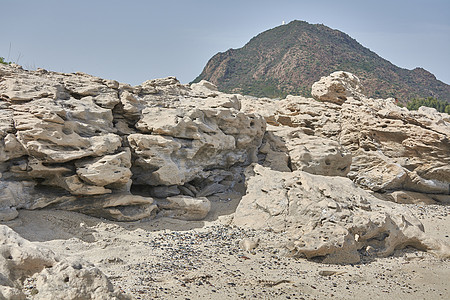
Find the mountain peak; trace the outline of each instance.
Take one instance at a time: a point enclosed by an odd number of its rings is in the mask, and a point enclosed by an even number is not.
[[[322,24],[311,24],[305,21],[295,20],[260,33],[241,48],[228,50],[217,54],[209,60],[203,71],[193,82],[198,82],[203,79],[213,82],[221,91],[268,97],[283,97],[288,94],[310,96],[311,85],[322,77],[339,70],[351,72],[360,78],[362,83],[366,88],[366,92],[370,97],[379,98],[396,97],[402,102],[407,102],[413,98],[433,95],[443,100],[450,101],[450,86],[436,79],[433,74],[421,68],[410,70],[401,68],[382,58],[345,33],[328,27]]]

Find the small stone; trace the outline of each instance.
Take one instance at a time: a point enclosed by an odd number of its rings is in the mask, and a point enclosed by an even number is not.
[[[245,238],[239,242],[239,245],[241,249],[247,251],[251,251],[258,247],[259,243],[259,238],[249,239],[250,238]]]

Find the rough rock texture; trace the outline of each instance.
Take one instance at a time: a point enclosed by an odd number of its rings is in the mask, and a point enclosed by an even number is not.
[[[448,114],[438,113],[433,108],[433,113],[429,114],[430,110],[421,108],[416,112],[410,112],[404,108],[399,108],[392,99],[367,101],[362,106],[360,102],[352,101],[344,104],[342,114],[346,121],[342,126],[340,141],[342,145],[353,153],[352,169],[348,176],[359,184],[374,191],[398,190],[402,189],[424,193],[439,194],[449,194],[450,176],[450,118]]]
[[[175,196],[171,197],[167,197],[165,203],[159,203],[159,205],[163,210],[161,213],[162,216],[176,217],[177,219],[188,220],[200,220],[204,219],[210,210],[211,204],[209,200],[205,197],[201,197],[193,198],[189,196]]]
[[[66,74],[44,71],[26,71],[17,66],[0,66],[0,222],[15,219],[18,209],[36,209],[48,207],[70,210],[119,221],[147,220],[156,216],[166,216],[188,220],[200,220],[206,217],[217,199],[231,191],[242,192],[243,198],[235,213],[234,224],[253,228],[274,230],[287,237],[285,245],[293,255],[319,259],[325,262],[338,263],[359,261],[359,253],[368,247],[381,256],[389,255],[396,249],[410,245],[421,249],[442,252],[442,245],[426,238],[418,221],[398,203],[449,203],[450,171],[450,117],[432,109],[422,108],[415,112],[396,106],[394,99],[369,99],[362,94],[359,79],[350,73],[337,72],[323,78],[313,86],[313,94],[318,100],[291,96],[282,100],[260,99],[218,92],[215,86],[205,81],[189,86],[180,84],[174,77],[150,80],[136,87],[80,73]],[[245,179],[248,191],[240,191]]]
[[[362,89],[361,84],[359,78],[354,75],[350,73],[341,71],[337,71],[329,75],[330,76],[323,77],[317,82],[312,85],[312,90],[311,94],[316,100],[329,102],[338,104],[342,104],[346,101],[348,97],[359,98],[362,94]]]
[[[77,260],[69,260],[59,257],[51,251],[36,245],[22,238],[10,228],[4,225],[0,225],[0,299],[28,299],[26,294],[33,295],[33,299],[129,299],[113,289],[112,285],[107,278],[99,269],[88,263]],[[26,291],[24,284],[27,280],[35,282],[34,287],[30,290]]]
[[[262,144],[270,144],[271,148],[264,149],[267,155],[263,164],[269,167],[273,156],[280,157],[277,153],[287,153],[292,169],[297,169],[320,175],[347,176],[361,187],[380,193],[405,190],[432,195],[448,195],[450,191],[450,118],[448,114],[438,112],[434,109],[422,107],[417,111],[409,111],[396,105],[395,99],[370,99],[361,94],[361,88],[356,77],[346,72],[336,72],[329,76],[322,78],[313,88],[313,94],[319,101],[302,97],[289,96],[285,99],[277,101],[244,97],[241,101],[243,111],[260,113],[270,126]]]
[[[269,124],[259,153],[260,165],[247,172],[246,179],[247,191],[235,213],[234,224],[255,229],[273,230],[285,234],[287,247],[292,255],[310,258],[329,263],[359,262],[361,251],[369,250],[381,256],[389,255],[396,249],[410,245],[419,249],[429,249],[448,257],[448,245],[428,239],[423,233],[421,224],[406,209],[377,199],[383,199],[401,203],[448,203],[450,183],[450,117],[433,109],[423,107],[416,111],[409,111],[396,105],[394,99],[369,99],[362,94],[358,79],[351,74],[344,72],[337,72],[313,85],[313,94],[318,100],[289,96],[284,100],[273,101],[266,99],[245,98],[241,100],[242,111],[261,113]],[[356,186],[372,191],[372,195]]]
[[[315,258],[325,263],[355,263],[360,261],[360,252],[369,248],[379,256],[391,255],[396,249],[411,246],[424,250],[428,249],[441,251],[440,244],[425,237],[422,224],[406,209],[395,204],[377,199],[366,191],[356,188],[350,179],[339,177],[327,177],[320,175],[313,175],[302,171],[288,172],[274,171],[259,165],[249,166],[246,175],[247,193],[242,199],[235,213],[234,224],[255,229],[261,229],[284,233],[286,246],[290,253],[297,257]]]
[[[2,66],[0,68],[0,175],[0,220],[6,221],[16,217],[18,208],[34,209],[51,205],[69,210],[76,209],[93,215],[126,221],[151,217],[157,213],[158,207],[154,205],[152,196],[164,198],[175,194],[164,195],[157,191],[170,185],[186,196],[201,197],[233,188],[236,181],[240,180],[241,168],[257,160],[257,152],[265,131],[265,120],[258,115],[241,112],[237,96],[218,93],[211,84],[204,82],[189,87],[181,84],[173,77],[146,81],[140,86],[131,86],[81,73],[67,74],[44,71],[26,71],[17,66]]]

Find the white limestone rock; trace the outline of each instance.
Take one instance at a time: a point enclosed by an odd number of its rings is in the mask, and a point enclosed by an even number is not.
[[[432,198],[433,197],[427,194],[419,193],[407,191],[396,191],[391,193],[390,194],[390,195],[395,203],[406,204],[417,204],[424,205],[433,204],[437,204],[438,202]]]
[[[54,82],[52,79],[46,78],[37,74],[28,74],[28,76],[23,76],[19,77],[13,76],[5,76],[5,79],[0,83],[1,95],[2,97],[7,99],[12,102],[17,102],[28,101],[34,99],[45,98],[47,97],[52,99],[67,98],[68,95],[62,84]],[[12,75],[15,73],[9,73]]]
[[[187,196],[174,196],[170,197],[166,197],[166,201],[161,201],[158,206],[162,209],[160,216],[170,217],[183,220],[188,220],[192,221],[204,219],[209,212],[211,208],[211,204],[209,200],[205,197],[199,197],[195,198]]]
[[[112,184],[116,186],[125,186],[129,181],[132,174],[130,170],[131,164],[131,151],[127,148],[126,150],[114,155],[106,155],[102,157],[88,160],[88,161],[76,163],[77,169],[77,175],[84,181],[89,184],[97,186],[104,186]]]
[[[297,96],[289,96],[282,100],[261,99],[246,97],[241,98],[242,112],[259,112],[272,127],[268,127],[270,131],[277,135],[282,144],[269,154],[263,164],[270,165],[267,159],[271,160],[270,156],[275,155],[281,162],[284,153],[289,155],[288,160],[294,170],[296,164],[302,165],[303,154],[310,154],[312,165],[321,165],[314,159],[322,157],[324,148],[313,145],[322,138],[324,143],[336,146],[328,148],[330,152],[335,151],[345,155],[351,154],[352,161],[347,176],[364,188],[379,192],[402,190],[408,190],[423,193],[447,194],[450,183],[450,162],[448,158],[450,151],[450,120],[447,114],[443,114],[429,108],[422,108],[417,111],[409,111],[396,105],[395,99],[370,99],[361,94],[360,82],[353,75],[343,72],[338,72],[320,80],[319,87],[323,87],[323,92],[334,100],[324,102]],[[293,138],[291,132],[296,132],[297,136],[307,135],[304,141]],[[309,150],[309,153],[295,147],[295,142]],[[316,170],[311,169],[307,171],[319,174]],[[262,154],[268,148],[261,148]],[[327,90],[334,93],[326,94]]]
[[[35,186],[34,182],[30,181],[2,181],[0,178],[0,221],[4,222],[12,220],[18,216],[17,208],[27,208],[27,204],[31,203],[35,200],[33,191]]]
[[[151,219],[156,215],[158,208],[152,197],[146,197],[123,192],[118,193],[103,195],[95,195],[90,197],[76,198],[69,198],[54,205],[56,208],[66,210],[79,212],[115,221],[135,221],[145,219]]]
[[[5,189],[0,192],[0,207],[4,219],[13,218],[19,208],[37,209],[50,205],[82,210],[93,215],[129,220],[152,217],[155,212],[154,203],[105,206],[105,200],[138,191],[144,198],[155,195],[165,197],[180,195],[195,197],[215,195],[232,190],[243,178],[242,170],[251,163],[257,162],[274,170],[286,172],[300,170],[319,175],[348,177],[361,186],[376,192],[392,192],[404,190],[437,195],[446,201],[450,179],[449,116],[424,107],[413,113],[397,106],[392,99],[369,99],[362,94],[359,80],[351,73],[337,72],[321,79],[313,88],[313,96],[322,101],[296,96],[289,96],[282,100],[265,99],[219,92],[216,87],[205,81],[190,86],[181,84],[175,77],[149,80],[136,87],[80,73],[66,74],[42,70],[26,71],[18,66],[0,65],[0,180]],[[30,182],[31,186],[21,189],[16,183]],[[74,199],[81,200],[76,206]]]
[[[274,171],[259,165],[249,166],[246,175],[247,192],[237,208],[233,221],[235,225],[261,230],[267,230],[283,233],[284,247],[294,256],[320,260],[324,263],[356,263],[360,261],[359,250],[371,246],[379,257],[392,254],[394,250],[408,245],[424,250],[440,250],[442,245],[426,237],[421,223],[405,208],[393,203],[380,200],[354,185],[350,180],[345,178],[315,175],[300,171],[290,173]]]
[[[265,125],[264,120],[257,115],[245,114],[233,109],[192,109],[186,108],[170,109],[152,108],[143,110],[143,117],[136,125],[138,129],[146,134],[137,133],[128,135],[128,141],[131,147],[138,157],[135,162],[134,175],[133,179],[138,183],[153,185],[181,185],[201,176],[205,169],[221,169],[228,168],[236,164],[247,164],[256,160],[256,154],[264,133]]]
[[[328,76],[323,77],[317,82],[312,85],[312,90],[311,94],[316,100],[330,102],[338,104],[342,104],[350,97],[357,99],[363,97],[361,84],[359,78],[349,72],[338,71],[333,73]]]
[[[204,97],[214,97],[221,93],[218,90],[217,86],[212,83],[205,80],[201,80],[200,82],[191,84],[190,88],[195,92]]]
[[[27,299],[24,290],[24,283],[26,279],[32,279],[36,282],[33,299],[130,299],[128,297],[115,290],[106,276],[98,269],[94,266],[86,262],[79,260],[67,259],[59,256],[47,249],[36,245],[24,239],[8,227],[0,224],[0,299]]]
[[[16,208],[14,207],[3,207],[5,208],[0,208],[0,222],[5,222],[13,220],[17,217],[18,217],[19,214]]]
[[[398,107],[392,99],[381,100],[366,99],[357,103],[348,101],[342,105],[342,131],[339,137],[339,142],[353,154],[353,162],[349,177],[359,184],[375,191],[398,190],[404,189],[424,193],[433,193],[448,194],[448,187],[450,183],[450,162],[447,155],[450,151],[450,123],[441,119],[431,119],[428,115]]]
[[[24,148],[17,139],[15,135],[8,132],[0,142],[0,162],[3,162],[17,158],[18,158],[26,154],[26,150]]]

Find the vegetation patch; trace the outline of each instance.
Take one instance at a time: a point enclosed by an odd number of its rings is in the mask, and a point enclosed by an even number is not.
[[[2,57],[0,57],[0,63],[3,64],[8,65],[12,63],[10,62],[6,62],[4,58]]]
[[[426,97],[428,98],[416,98],[412,100],[408,103],[406,107],[410,110],[417,110],[422,106],[424,106],[434,108],[438,111],[444,113],[444,112],[450,114],[450,105],[448,102],[431,97]]]

